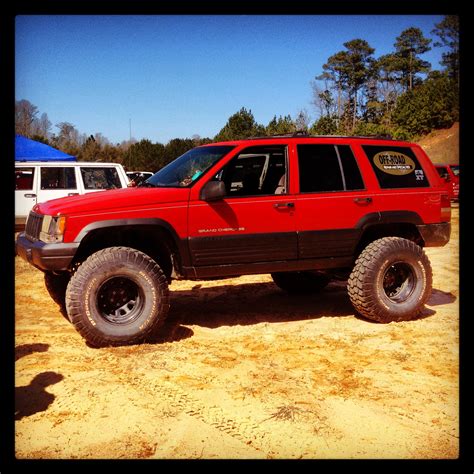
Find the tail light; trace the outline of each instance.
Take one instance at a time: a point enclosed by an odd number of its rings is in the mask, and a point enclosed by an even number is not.
[[[441,194],[441,213],[440,217],[442,222],[450,222],[451,218],[451,200],[449,194],[443,194],[445,193]]]

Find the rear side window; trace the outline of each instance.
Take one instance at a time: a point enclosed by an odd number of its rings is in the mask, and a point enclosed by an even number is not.
[[[88,190],[110,189],[117,188],[122,188],[121,183],[116,168],[106,167],[102,168],[94,167],[81,167],[81,173],[83,180],[85,189]]]
[[[423,169],[411,148],[405,147],[391,146],[390,144],[385,146],[366,145],[362,146],[372,166],[378,180],[379,184],[382,189],[400,188],[417,188],[428,187],[429,183]]]
[[[15,170],[15,190],[32,190],[33,188],[34,173],[35,169],[33,168],[19,168]]]
[[[359,190],[364,188],[363,180],[351,149],[349,145],[328,145],[317,144],[313,145],[297,145],[300,182],[300,192],[304,193],[336,191]]]
[[[449,175],[448,172],[447,168],[443,167],[436,167],[436,169],[439,175],[442,179],[447,179]]]
[[[75,170],[73,167],[41,167],[41,190],[57,190],[76,189],[76,185]]]

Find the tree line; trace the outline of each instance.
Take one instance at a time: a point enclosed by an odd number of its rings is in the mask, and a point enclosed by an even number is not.
[[[212,142],[248,138],[254,136],[286,134],[300,131],[316,135],[391,135],[395,138],[413,140],[435,129],[450,127],[459,117],[459,17],[448,14],[431,32],[439,38],[432,46],[446,48],[441,60],[442,70],[432,70],[430,64],[420,57],[431,49],[431,39],[425,38],[420,28],[412,27],[405,30],[395,39],[393,52],[378,57],[374,56],[375,51],[366,40],[357,38],[343,44],[344,49],[330,56],[312,82],[313,104],[317,113],[317,119],[312,123],[306,110],[299,111],[294,118],[289,115],[275,117],[266,125],[257,123],[251,111],[243,107],[229,118],[223,128],[212,138],[195,135],[190,138],[174,138],[166,144],[154,143],[147,139],[137,141],[132,139],[113,144],[99,132],[93,135],[81,134],[70,122],[61,122],[55,125],[57,132],[52,133],[52,125],[46,113],[39,114],[38,108],[27,100],[20,100],[15,102],[15,121],[16,133],[51,145],[84,161],[109,161],[122,163],[129,170],[156,171],[193,147]]]

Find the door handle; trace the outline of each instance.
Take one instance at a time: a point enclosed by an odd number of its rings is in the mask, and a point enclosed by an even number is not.
[[[24,194],[24,197],[31,198],[35,198],[38,196],[35,194]]]
[[[78,193],[69,193],[68,196],[74,196],[80,194]]]
[[[274,204],[274,208],[294,208],[295,206],[296,205],[292,202],[289,202],[285,203],[276,203]]]
[[[368,204],[372,202],[372,198],[370,197],[356,197],[355,199],[354,197],[354,202],[358,204]]]

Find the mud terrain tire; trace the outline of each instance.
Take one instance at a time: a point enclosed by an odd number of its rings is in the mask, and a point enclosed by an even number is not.
[[[164,323],[169,309],[169,295],[167,279],[159,265],[147,255],[135,249],[126,247],[109,247],[93,254],[85,260],[72,277],[66,290],[66,306],[69,317],[80,334],[94,347],[131,344],[143,342],[150,333]]]
[[[376,240],[368,245],[362,252],[356,261],[354,268],[348,280],[348,291],[350,299],[355,309],[363,316],[369,319],[383,323],[413,319],[420,315],[431,292],[432,284],[432,270],[428,258],[421,247],[409,240],[397,237],[387,237]]]
[[[286,272],[272,273],[271,275],[275,284],[283,290],[289,293],[296,294],[311,293],[320,291],[328,285],[331,279],[326,275],[302,271],[303,272]]]

